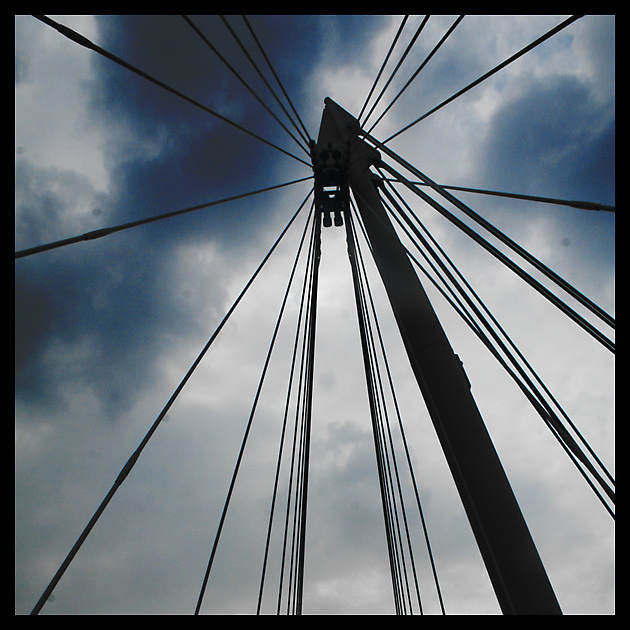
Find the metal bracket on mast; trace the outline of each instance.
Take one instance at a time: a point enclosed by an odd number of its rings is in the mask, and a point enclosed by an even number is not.
[[[349,208],[348,172],[349,160],[349,144],[335,142],[327,132],[320,129],[320,133],[317,144],[311,139],[311,155],[314,173],[315,201],[317,211],[323,218],[323,227],[331,227],[334,214],[334,225],[338,227],[343,225],[343,215]]]
[[[347,176],[369,239],[372,252],[387,293],[415,376],[425,401],[502,611],[506,614],[561,614],[561,610],[511,487],[471,392],[469,382],[459,358],[454,352],[382,204],[369,167],[380,161],[379,153],[359,137],[361,131],[357,120],[327,97],[316,147],[333,146],[349,148]]]

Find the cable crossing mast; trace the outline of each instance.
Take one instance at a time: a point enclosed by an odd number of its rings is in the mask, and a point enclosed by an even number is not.
[[[311,143],[317,208],[321,215],[324,227],[341,226],[345,214],[350,262],[355,265],[351,232],[349,228],[349,191],[353,193],[379,273],[382,279],[413,371],[426,404],[503,614],[562,614],[551,584],[506,475],[471,392],[470,384],[459,357],[455,354],[421,283],[383,207],[371,167],[380,163],[380,154],[363,139],[358,120],[327,97],[317,141]],[[362,332],[361,314],[358,308],[359,327]]]

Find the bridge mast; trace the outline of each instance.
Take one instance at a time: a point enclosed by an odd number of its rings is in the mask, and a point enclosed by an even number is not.
[[[504,614],[562,614],[552,587],[506,475],[473,397],[462,363],[454,352],[400,241],[383,207],[369,168],[380,160],[378,152],[359,138],[359,122],[333,101],[326,98],[317,144],[312,147],[317,191],[325,227],[332,224],[331,212],[335,214],[335,225],[341,225],[340,214],[347,210],[348,189],[352,190],[369,239],[374,258],[388,295],[412,368],[425,401],[501,608]],[[335,165],[341,166],[335,181]]]

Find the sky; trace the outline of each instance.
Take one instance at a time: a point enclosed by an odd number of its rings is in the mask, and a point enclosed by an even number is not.
[[[310,181],[15,261],[15,613],[28,614],[129,458],[270,247],[311,188]],[[73,42],[31,16],[15,16],[16,91],[15,250],[310,176],[310,167],[248,135]],[[302,213],[211,347],[45,605],[42,614],[192,614],[292,262],[306,218]],[[539,47],[387,144],[435,182],[615,205],[614,16],[585,16]],[[323,229],[315,367],[312,444],[304,589],[304,614],[394,614],[394,609],[354,300],[343,229]],[[614,614],[614,523],[517,387],[435,291],[426,289],[454,349],[463,361],[475,397],[565,614]],[[614,476],[614,355],[428,206],[403,193],[490,308]],[[403,16],[262,16],[249,19],[312,137],[316,139],[326,96],[358,116]],[[201,612],[205,614],[251,614],[255,612],[298,299],[292,292],[253,423]],[[399,338],[377,274],[373,288],[399,398],[447,614],[500,614],[498,605]],[[308,157],[179,16],[52,16],[116,55],[308,162]],[[457,196],[614,316],[615,214],[462,193]],[[565,19],[561,16],[496,16],[468,15],[371,134],[385,139]],[[218,16],[190,17],[274,110],[279,112]],[[432,16],[375,113],[389,103],[457,16]],[[440,612],[421,538],[417,538],[418,564],[425,613]],[[424,16],[410,16],[392,59],[398,59]],[[279,548],[274,537],[268,581],[278,580]],[[265,590],[262,613],[275,613],[274,585]],[[251,48],[241,16],[228,18]]]

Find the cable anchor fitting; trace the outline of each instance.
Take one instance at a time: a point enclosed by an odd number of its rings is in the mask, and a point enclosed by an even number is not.
[[[338,227],[343,225],[343,214],[349,207],[348,167],[349,161],[349,147],[339,147],[336,143],[329,141],[317,144],[311,139],[311,154],[315,183],[315,198],[316,210],[323,218],[323,227],[332,227],[334,215],[334,225]]]

